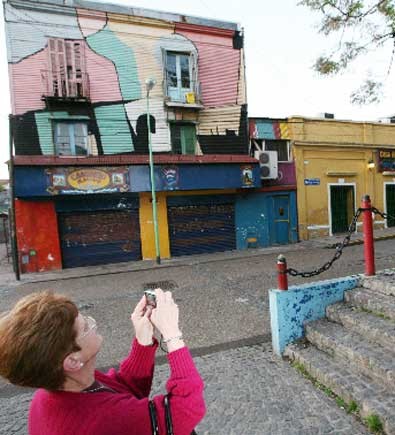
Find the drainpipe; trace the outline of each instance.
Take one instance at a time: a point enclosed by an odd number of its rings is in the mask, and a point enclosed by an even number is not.
[[[9,211],[10,225],[10,234],[12,253],[13,270],[14,270],[16,280],[20,282],[20,274],[18,256],[18,251],[16,233],[15,205],[14,184],[14,168],[13,145],[13,130],[12,115],[9,115],[9,166],[9,174],[10,196],[10,207]]]

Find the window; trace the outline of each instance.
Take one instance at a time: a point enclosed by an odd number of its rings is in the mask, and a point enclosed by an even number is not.
[[[87,139],[88,135],[87,130],[87,124],[83,122],[55,122],[54,131],[55,146],[57,155],[88,155],[88,143]]]
[[[177,124],[175,123],[170,125],[171,140],[172,148],[173,153],[178,154],[184,154],[195,155],[195,149],[197,140],[196,137],[196,128],[194,124]]]
[[[166,72],[167,94],[172,101],[182,102],[182,103],[186,102],[186,93],[194,91],[195,87],[194,71],[196,70],[195,65],[194,55],[190,53],[166,52],[166,57],[165,61],[166,65]]]
[[[289,141],[285,140],[265,140],[264,143],[264,149],[267,151],[277,151],[278,155],[278,161],[281,162],[286,162],[290,161],[289,150]]]
[[[66,40],[62,39],[50,38],[48,42],[48,64],[49,70],[46,74],[47,78],[47,88],[46,95],[49,96],[67,98],[65,97],[80,98],[88,97],[88,84],[87,75],[85,72],[85,66],[84,47],[81,41]]]

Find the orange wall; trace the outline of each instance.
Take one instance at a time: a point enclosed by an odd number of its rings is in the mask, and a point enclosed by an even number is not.
[[[49,271],[62,268],[61,255],[58,231],[57,219],[54,202],[44,201],[30,201],[16,200],[15,203],[16,228],[20,267],[21,273]]]

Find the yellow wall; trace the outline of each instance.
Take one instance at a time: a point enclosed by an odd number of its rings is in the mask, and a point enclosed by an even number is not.
[[[349,122],[330,120],[319,120],[299,118],[290,118],[289,123],[296,169],[299,230],[299,237],[304,240],[315,237],[329,236],[330,232],[329,184],[355,184],[355,208],[360,207],[362,195],[368,194],[371,198],[372,204],[380,210],[384,211],[384,182],[395,182],[395,177],[384,175],[378,172],[378,165],[376,159],[376,153],[378,149],[390,148],[395,149],[395,125],[388,124]],[[304,179],[320,178],[320,185],[304,186]],[[377,166],[373,169],[368,169],[367,164],[372,158]],[[376,221],[382,221],[381,217],[377,216]],[[383,224],[378,223],[375,225],[382,228]]]
[[[151,193],[145,192],[140,194],[140,227],[142,251],[142,257],[144,260],[155,259],[156,257],[153,219],[152,214],[152,210]],[[170,258],[169,237],[168,231],[167,208],[166,195],[162,192],[156,192],[157,202],[158,226],[159,231],[160,253],[161,258]]]

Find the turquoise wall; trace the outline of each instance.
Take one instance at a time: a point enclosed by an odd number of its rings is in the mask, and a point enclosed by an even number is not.
[[[290,243],[295,243],[298,241],[297,228],[297,219],[296,196],[295,191],[280,191],[278,192],[246,192],[246,194],[241,194],[236,197],[235,209],[236,231],[236,241],[237,249],[248,249],[248,244],[247,239],[253,237],[257,237],[257,248],[267,247],[275,244],[274,212],[273,207],[273,198],[277,196],[289,195],[290,239]]]
[[[97,124],[99,129],[102,146],[104,154],[111,154],[134,151],[134,147],[128,122],[126,113],[123,104],[118,104],[114,105],[105,105],[97,107],[94,110]]]
[[[121,41],[117,37],[111,30],[106,27],[102,30],[86,38],[86,40],[89,45],[96,53],[105,57],[113,62],[117,71],[121,92],[124,100],[136,100],[142,98],[141,91],[141,85],[138,76],[138,71],[135,56],[132,48],[126,45]]]

